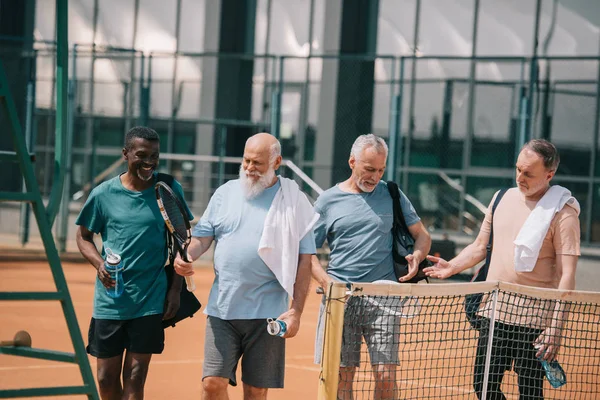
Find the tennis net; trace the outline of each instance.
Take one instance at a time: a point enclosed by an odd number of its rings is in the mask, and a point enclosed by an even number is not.
[[[432,284],[428,285],[388,284],[334,284],[330,289],[326,300],[320,399],[517,399],[520,395],[526,399],[600,399],[600,293],[543,289],[493,282],[467,284]],[[565,376],[546,375],[546,370],[535,354],[552,345],[559,345],[556,359]],[[546,344],[540,350],[538,342]]]

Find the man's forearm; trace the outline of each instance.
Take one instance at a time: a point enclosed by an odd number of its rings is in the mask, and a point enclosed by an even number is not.
[[[209,249],[212,243],[213,239],[212,237],[203,237],[199,238],[197,237],[193,237],[190,244],[188,248],[188,254],[190,257],[192,262],[196,260]]]
[[[316,255],[312,255],[311,260],[311,270],[312,278],[316,280],[319,285],[323,287],[327,285],[331,280],[331,279],[327,274],[325,270],[321,265],[320,261]]]
[[[98,269],[99,267],[104,261],[98,251],[92,239],[86,239],[78,235],[76,242],[79,249],[81,253],[89,262],[94,268]]]
[[[414,247],[413,255],[419,263],[425,259],[430,250],[431,246],[431,237],[427,234],[420,234],[415,242]]]
[[[473,243],[463,249],[456,257],[449,261],[452,267],[454,274],[459,273],[476,265],[480,262],[485,259],[486,255],[486,248],[484,245],[483,247],[475,243]]]
[[[295,311],[298,316],[302,314],[308,293],[311,279],[311,255],[300,255],[300,259],[296,276],[296,280],[294,286],[294,295],[290,309]]]

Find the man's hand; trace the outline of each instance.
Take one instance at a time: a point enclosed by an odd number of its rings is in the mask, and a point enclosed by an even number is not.
[[[175,316],[177,312],[180,307],[180,296],[181,286],[177,291],[176,285],[172,285],[168,292],[165,304],[165,310],[163,316],[163,320],[171,319]]]
[[[559,350],[561,343],[561,338],[560,331],[552,327],[549,327],[542,332],[534,342],[534,346],[537,350],[536,357],[540,357],[545,360],[549,362],[555,360]]]
[[[174,261],[174,269],[176,273],[180,275],[185,277],[194,275],[194,273],[193,266],[191,262],[187,262],[182,259],[178,253]],[[189,254],[188,255],[188,259],[192,259]]]
[[[283,337],[287,339],[294,337],[298,333],[300,325],[300,317],[295,310],[291,309],[286,312],[280,315],[277,319],[285,322],[287,326],[287,329]]]
[[[409,280],[416,276],[418,272],[418,269],[420,261],[413,255],[415,254],[410,254],[405,257],[406,261],[407,259],[408,273],[404,276],[400,278],[399,277],[399,282],[404,282]]]
[[[433,265],[423,269],[424,273],[429,277],[440,279],[446,279],[450,277],[455,274],[451,264],[447,261],[439,257],[428,255],[427,259],[433,263]]]
[[[112,279],[110,274],[105,268],[105,266],[103,262],[97,266],[97,275],[101,282],[106,288],[110,288],[114,287],[116,283],[114,279]]]

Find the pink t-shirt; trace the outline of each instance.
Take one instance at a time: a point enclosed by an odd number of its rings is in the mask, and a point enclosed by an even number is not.
[[[580,256],[580,225],[577,211],[566,204],[562,210],[555,215],[540,250],[539,257],[532,272],[516,272],[514,268],[514,254],[515,250],[514,241],[527,218],[538,202],[526,200],[523,194],[516,188],[512,188],[507,191],[494,212],[494,231],[492,256],[487,278],[488,281],[499,281],[543,288],[557,288],[561,277],[558,273],[556,266],[556,255]],[[514,295],[503,294],[499,299],[499,308],[500,314],[496,317],[501,321],[522,325],[545,326],[544,319],[549,315],[545,312],[540,313],[535,311],[542,309],[548,311],[553,307],[554,302],[542,301]],[[491,210],[496,196],[493,197],[480,230],[490,233]],[[486,304],[488,309],[491,304]]]

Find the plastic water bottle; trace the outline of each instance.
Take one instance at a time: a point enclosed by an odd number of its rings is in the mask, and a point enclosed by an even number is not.
[[[549,362],[540,358],[540,362],[545,370],[546,376],[547,379],[553,388],[558,388],[566,384],[566,375],[564,371],[560,365],[556,360]]]
[[[553,388],[558,388],[566,384],[566,375],[564,371],[560,365],[556,360],[549,362],[543,359],[543,353],[538,359],[543,367],[548,381]],[[533,345],[536,349],[540,349],[540,345]]]
[[[267,318],[267,330],[270,335],[283,337],[282,336],[286,333],[287,329],[287,324],[283,321],[276,319],[269,318],[268,320]]]
[[[113,253],[110,248],[106,248],[105,251],[106,255],[105,266],[106,271],[111,275],[111,277],[115,282],[115,286],[109,288],[105,288],[107,295],[112,298],[116,298],[122,295],[124,288],[124,282],[122,273],[123,271],[123,266],[120,255]]]

